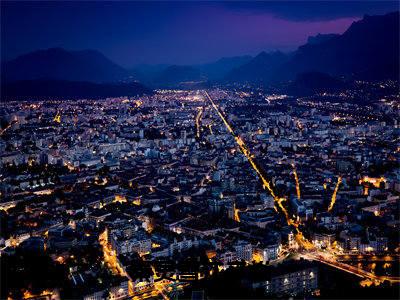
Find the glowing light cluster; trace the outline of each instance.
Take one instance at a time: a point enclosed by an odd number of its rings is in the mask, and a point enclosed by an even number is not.
[[[292,164],[294,177],[295,177],[296,187],[296,191],[297,197],[300,201],[301,195],[299,181],[299,180],[296,168],[294,164]]]
[[[197,138],[200,138],[200,120],[203,112],[203,108],[200,108],[197,115],[195,120],[196,126],[196,134]]]
[[[53,121],[57,123],[61,123],[61,116],[59,110],[56,115],[53,120]]]
[[[240,222],[239,209],[237,209],[235,203],[234,206],[234,219],[236,222]]]
[[[208,127],[211,135],[213,135],[212,125],[210,124],[209,123]]]
[[[116,202],[123,203],[127,202],[127,200],[125,196],[116,194],[114,199],[113,202]]]
[[[339,175],[337,183],[334,190],[331,200],[331,202],[328,208],[328,212],[332,210],[334,205],[336,201],[337,194],[340,184],[342,181],[342,177],[340,176]]]
[[[382,177],[377,178],[366,176],[363,177],[363,178],[359,180],[359,184],[368,184],[368,183],[372,185],[376,188],[379,188],[381,184],[382,183],[386,183],[386,178]]]

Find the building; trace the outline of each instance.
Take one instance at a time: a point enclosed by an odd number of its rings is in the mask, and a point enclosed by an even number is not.
[[[251,262],[253,258],[253,247],[251,243],[246,241],[240,240],[238,242],[233,245],[233,247],[235,250],[237,259],[240,260],[244,260],[248,262]]]
[[[318,269],[315,264],[304,260],[287,262],[274,267],[266,267],[260,270],[260,268],[250,271],[249,278],[252,288],[263,289],[264,293],[267,297],[293,297],[302,295],[303,296],[308,295],[318,288]]]
[[[266,282],[265,287],[265,295],[289,295],[294,296],[307,293],[317,289],[318,285],[318,269],[315,267],[311,267],[300,270],[271,277],[271,280]]]

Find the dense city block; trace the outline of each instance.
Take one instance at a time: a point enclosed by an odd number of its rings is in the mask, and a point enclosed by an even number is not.
[[[399,96],[392,92],[397,83],[386,81],[378,83],[360,82],[342,94],[322,93],[310,96],[294,97],[245,85],[207,90],[157,90],[151,95],[98,99],[25,101],[9,102],[1,107],[1,211],[1,246],[2,298],[84,299],[211,298],[221,297],[221,286],[225,286],[222,296],[230,298],[249,298],[302,296],[309,297],[344,297],[346,293],[395,297],[399,281],[399,235],[400,157]],[[340,291],[337,286],[341,281],[350,291]]]

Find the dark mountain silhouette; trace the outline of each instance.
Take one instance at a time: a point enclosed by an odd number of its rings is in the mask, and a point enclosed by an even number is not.
[[[250,56],[238,56],[234,57],[224,57],[214,62],[189,66],[167,65],[138,65],[131,69],[131,75],[147,85],[156,86],[172,86],[181,85],[181,83],[190,81],[219,80],[225,77],[231,70],[248,62],[253,58]]]
[[[20,100],[55,98],[62,99],[87,98],[99,98],[125,96],[134,96],[146,94],[152,94],[151,90],[136,82],[128,83],[104,83],[102,84],[90,82],[82,82],[59,80],[25,80],[21,81],[16,81],[9,83],[2,83],[1,90],[2,99],[11,100]]]
[[[319,35],[310,38],[308,43],[298,48],[289,58],[282,54],[273,55],[263,52],[246,64],[233,70],[226,78],[229,81],[241,82],[245,81],[254,82],[273,83],[285,81],[296,78],[296,74],[307,72],[320,72],[335,76],[344,76],[350,79],[367,79],[371,80],[390,79],[399,79],[399,11],[379,16],[365,16],[362,20],[355,22],[341,35]]]
[[[295,80],[289,84],[287,89],[289,94],[300,95],[311,95],[320,92],[331,92],[341,90],[347,87],[349,85],[344,81],[339,79],[331,76],[327,74],[319,72],[305,72],[297,75]]]
[[[99,52],[94,50],[72,51],[68,51],[61,48],[51,48],[46,50],[41,50],[29,53],[18,57],[10,61],[2,63],[2,80],[8,82],[19,80],[52,79],[78,81],[103,82],[114,82],[128,77],[129,72],[111,61]]]
[[[151,84],[151,82],[161,74],[164,70],[170,66],[171,65],[163,64],[152,65],[148,64],[140,64],[130,69],[130,73],[132,77],[136,79],[145,84]]]
[[[317,34],[316,36],[312,36],[308,37],[307,42],[307,44],[312,45],[314,45],[322,43],[327,41],[335,37],[337,37],[340,35],[338,34]]]
[[[295,79],[297,74],[311,72],[325,73],[335,77],[343,76],[349,79],[398,79],[399,73],[399,11],[380,16],[365,16],[362,20],[355,22],[341,35],[331,34],[314,36],[309,38],[308,43],[300,47],[294,52],[288,55],[278,51],[269,53],[263,52],[253,58],[246,56],[227,58],[223,58],[213,63],[191,66],[162,66],[138,68],[129,71],[117,65],[95,50],[69,51],[59,48],[36,51],[19,57],[10,61],[2,63],[1,68],[2,83],[23,80],[60,80],[93,82],[100,83],[124,81],[134,78],[153,86],[162,87],[178,86],[184,83],[202,82],[206,80],[218,80],[223,78],[225,82],[242,82],[275,83]]]
[[[168,67],[159,73],[153,81],[153,84],[157,86],[177,86],[181,84],[186,82],[197,81],[203,80],[201,73],[199,69],[192,66],[183,66],[173,65]]]
[[[252,58],[252,56],[246,55],[245,56],[227,57],[222,58],[214,62],[201,65],[197,66],[200,70],[202,74],[210,80],[218,80],[223,78],[231,71],[236,68],[249,62]]]
[[[281,74],[287,73],[291,78],[300,72],[313,71],[318,71],[328,73],[332,75],[345,75],[354,78],[360,78],[369,77],[369,79],[374,79],[397,78],[399,71],[399,11],[381,16],[366,16],[361,20],[353,23],[342,35],[331,38],[326,41],[315,44],[307,44],[299,48],[291,60],[282,67],[286,70],[280,70]],[[380,70],[377,74],[374,72]]]
[[[269,52],[271,53],[262,52],[245,64],[236,68],[229,72],[225,78],[228,81],[241,81],[260,82],[267,81],[273,77],[273,70],[278,68],[284,64],[289,58],[289,56],[279,51],[274,52]]]

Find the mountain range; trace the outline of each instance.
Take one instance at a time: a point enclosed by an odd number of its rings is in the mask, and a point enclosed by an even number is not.
[[[291,77],[301,72],[310,71],[317,71],[326,73],[336,76],[346,76],[358,79],[374,79],[397,78],[399,73],[399,12],[389,14],[382,16],[365,16],[362,20],[355,22],[341,35],[335,36],[322,42],[315,44],[309,44],[299,47],[290,61],[282,67],[285,69],[280,71]]]
[[[108,88],[113,87],[111,94],[115,94],[117,88],[122,87],[121,92],[126,92],[124,83],[136,81],[151,87],[174,87],[189,82],[207,82],[229,83],[238,82],[272,84],[296,79],[303,73],[309,74],[302,79],[313,80],[319,80],[325,83],[334,81],[328,80],[326,76],[347,78],[351,80],[358,79],[378,80],[383,79],[398,79],[399,73],[399,11],[379,16],[366,16],[362,19],[353,23],[343,34],[321,34],[309,38],[307,43],[291,53],[273,52],[262,52],[254,57],[250,56],[227,57],[208,64],[180,66],[176,65],[142,65],[128,70],[114,63],[96,50],[70,51],[59,48],[54,48],[32,52],[1,64],[2,86],[13,84],[13,88],[4,91],[18,91],[15,88],[19,81],[26,88],[28,82],[49,80],[60,85],[62,81],[67,81],[66,86],[71,86],[72,82],[86,82],[87,86],[108,84]],[[129,87],[136,89],[139,94],[149,90],[137,82]]]
[[[290,56],[279,51],[274,52],[269,52],[271,53],[262,52],[252,59],[246,63],[238,67],[234,68],[224,77],[224,81],[232,82],[265,82],[273,79],[274,74],[274,70],[282,65],[289,60]]]
[[[143,65],[135,67],[131,71],[133,76],[140,81],[150,86],[163,87],[183,85],[188,82],[193,82],[216,81],[222,79],[229,72],[233,69],[242,65],[252,60],[253,56],[245,55],[247,56],[225,57],[213,62],[204,64],[192,65]]]
[[[343,76],[349,79],[366,79],[370,80],[391,79],[398,79],[399,73],[399,11],[381,16],[365,16],[362,20],[354,22],[343,34],[318,35],[308,39],[308,43],[300,47],[291,54],[286,54],[279,53],[278,59],[274,59],[274,63],[270,62],[271,57],[264,53],[261,58],[257,56],[253,60],[228,74],[226,81],[245,81],[250,82],[261,81],[265,83],[273,83],[295,79],[297,75],[306,72],[319,72],[328,74],[332,76]]]
[[[101,53],[95,50],[70,51],[60,48],[52,48],[48,49],[35,51],[18,57],[2,64],[2,72],[7,82],[19,80],[32,80],[41,79],[64,80],[102,82],[111,82],[123,79],[129,76],[129,72],[122,67],[116,64],[107,58]]]
[[[4,99],[16,99],[43,98],[53,97],[62,98],[92,98],[122,96],[132,96],[145,94],[153,92],[151,90],[139,83],[133,82],[129,71],[111,61],[99,52],[94,50],[70,51],[60,48],[51,48],[49,49],[36,51],[20,56],[13,60],[5,62],[1,64],[1,94]]]

